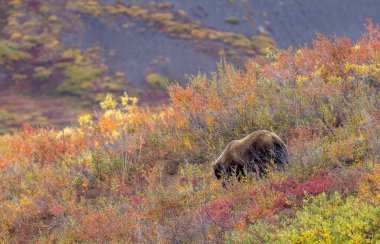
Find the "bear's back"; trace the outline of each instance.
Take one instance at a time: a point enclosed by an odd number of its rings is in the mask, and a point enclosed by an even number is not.
[[[253,132],[241,139],[236,142],[239,146],[244,147],[255,149],[259,149],[267,147],[269,147],[275,143],[282,143],[281,139],[274,133],[266,130],[259,130],[254,132]]]
[[[272,158],[276,157],[276,152],[278,149],[282,150],[286,150],[284,144],[280,138],[274,133],[269,131],[263,130],[252,132],[252,133],[241,139],[236,142],[236,147],[240,148],[240,152],[243,158],[248,161],[252,160],[265,162]]]

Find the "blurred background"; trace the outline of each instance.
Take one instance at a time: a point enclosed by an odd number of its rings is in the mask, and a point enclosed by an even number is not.
[[[282,0],[118,0],[0,0],[0,133],[9,132],[27,122],[35,126],[63,127],[74,123],[78,115],[86,111],[96,111],[98,102],[105,97],[107,93],[120,94],[126,92],[131,95],[139,97],[141,105],[158,106],[168,101],[167,88],[171,83],[179,83],[185,85],[192,76],[201,73],[211,76],[217,69],[217,63],[224,60],[242,68],[245,59],[267,57],[277,48],[284,49],[306,45],[312,45],[311,41],[318,32],[332,39],[334,34],[356,40],[365,29],[364,24],[370,19],[375,23],[379,23],[380,3],[375,0]]]

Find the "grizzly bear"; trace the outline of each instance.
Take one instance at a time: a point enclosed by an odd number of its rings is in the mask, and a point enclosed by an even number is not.
[[[244,176],[246,172],[252,172],[261,177],[265,174],[268,168],[272,163],[277,166],[277,169],[284,170],[284,166],[288,161],[288,152],[284,143],[275,133],[265,130],[259,130],[251,133],[242,139],[233,141],[229,143],[219,157],[213,164],[214,173],[217,179],[221,179],[224,175],[227,179],[233,175],[236,175],[239,181]]]

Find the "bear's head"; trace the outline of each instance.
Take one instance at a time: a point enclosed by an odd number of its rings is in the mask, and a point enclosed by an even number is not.
[[[224,157],[220,157],[220,158],[216,160],[213,164],[213,168],[215,176],[219,180],[225,177],[225,179],[229,180],[231,176],[236,176],[240,182],[241,178],[245,176],[244,166],[236,163],[227,161]],[[225,184],[223,181],[223,185]]]
[[[218,160],[214,162],[213,165],[214,173],[217,179],[221,179],[222,177],[225,173],[224,168],[221,163]]]

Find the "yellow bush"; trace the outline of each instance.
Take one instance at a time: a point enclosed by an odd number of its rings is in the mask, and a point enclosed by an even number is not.
[[[374,164],[370,172],[362,176],[359,186],[359,195],[367,199],[371,200],[371,199],[375,200],[379,205],[380,203],[380,164]]]

